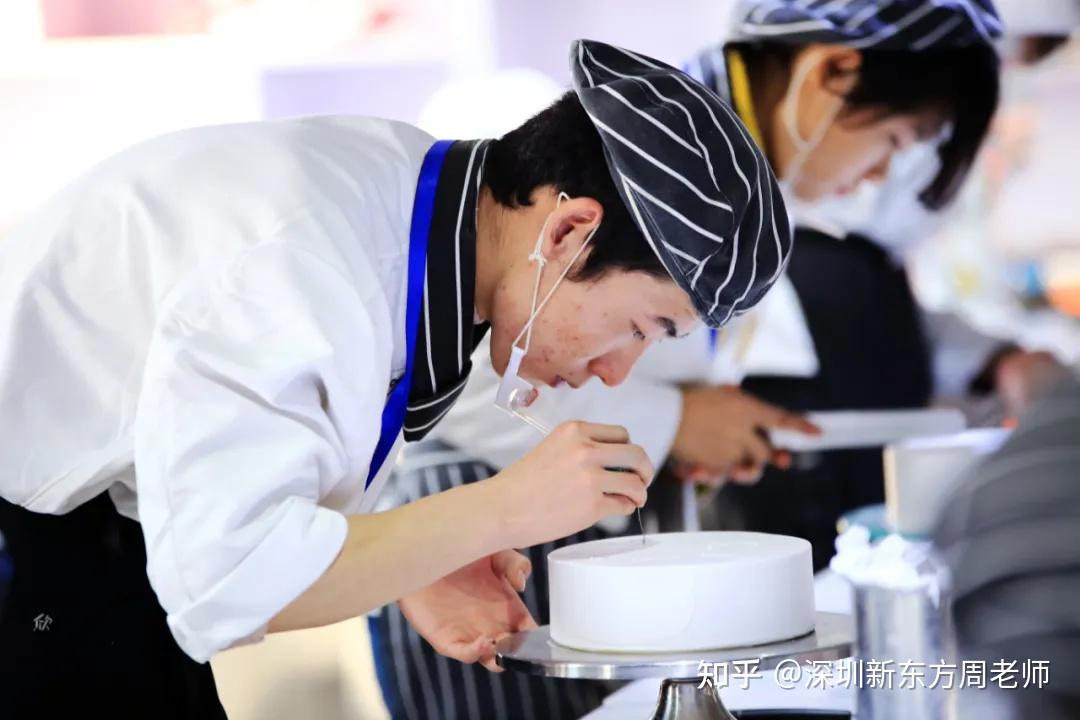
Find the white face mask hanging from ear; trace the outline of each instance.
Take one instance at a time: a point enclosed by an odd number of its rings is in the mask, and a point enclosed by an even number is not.
[[[529,261],[537,263],[537,270],[532,299],[530,315],[519,334],[512,343],[510,357],[496,394],[495,405],[531,424],[531,419],[521,413],[520,409],[528,404],[535,390],[533,385],[519,376],[520,366],[529,348],[533,324],[541,311],[586,248],[599,227],[599,222],[593,227],[544,298],[538,302],[540,284],[546,260],[542,251],[545,235],[554,210],[546,219],[537,238],[535,248],[529,256]],[[565,192],[559,192],[556,208],[565,200],[571,199]],[[524,338],[523,347],[517,344]]]
[[[782,179],[778,183],[782,193],[787,199],[796,199],[795,187],[808,157],[819,145],[839,114],[844,105],[844,99],[838,96],[834,105],[814,130],[809,138],[803,138],[798,128],[798,108],[801,97],[801,89],[814,66],[813,60],[804,60],[795,70],[783,101],[782,118],[785,130],[795,148],[795,152]]]

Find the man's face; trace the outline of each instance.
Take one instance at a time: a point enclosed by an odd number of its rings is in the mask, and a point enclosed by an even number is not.
[[[690,298],[668,277],[658,278],[642,272],[610,271],[597,279],[577,281],[571,279],[590,251],[587,246],[568,275],[559,285],[533,323],[531,342],[519,373],[539,387],[567,384],[577,388],[594,376],[609,386],[621,383],[649,344],[664,338],[684,335],[699,323]],[[512,343],[530,317],[537,264],[528,262],[528,248],[514,259],[496,290],[492,316],[491,361],[500,376],[506,369]],[[540,284],[539,301],[543,300],[599,218],[600,206],[589,198],[577,198],[563,202],[557,209],[552,201],[546,209],[551,211],[543,247],[547,261]],[[538,218],[534,212],[530,239],[520,244],[522,248],[535,244]]]

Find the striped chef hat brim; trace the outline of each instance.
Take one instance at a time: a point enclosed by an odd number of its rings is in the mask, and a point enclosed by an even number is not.
[[[1002,23],[991,0],[739,0],[731,40],[753,40],[803,44],[818,42],[840,44],[856,48],[923,50],[936,47],[959,47],[977,44],[991,44],[1002,35]]]
[[[787,213],[768,162],[732,110],[710,90],[674,68],[626,50],[591,41],[577,41],[571,49],[576,93],[600,134],[615,186],[640,231],[676,282],[690,295],[702,319],[716,327],[755,304],[781,273],[792,248]]]

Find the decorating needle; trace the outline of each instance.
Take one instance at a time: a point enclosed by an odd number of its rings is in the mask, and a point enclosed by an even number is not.
[[[513,407],[511,412],[518,418],[534,429],[546,436],[551,433],[551,429],[531,416]],[[636,513],[643,545],[646,544],[645,530],[640,507],[637,507]],[[633,472],[629,468],[614,467],[605,469],[618,472]]]

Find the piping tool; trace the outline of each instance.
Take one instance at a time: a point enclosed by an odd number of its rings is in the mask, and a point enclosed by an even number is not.
[[[525,423],[545,436],[551,433],[551,429],[544,424],[528,414],[521,411],[520,404],[516,401],[519,396],[519,391],[511,391],[508,405],[510,413]],[[640,507],[637,507],[636,512],[643,546],[646,543],[646,535]],[[617,472],[632,472],[629,468],[610,467],[605,469]]]

